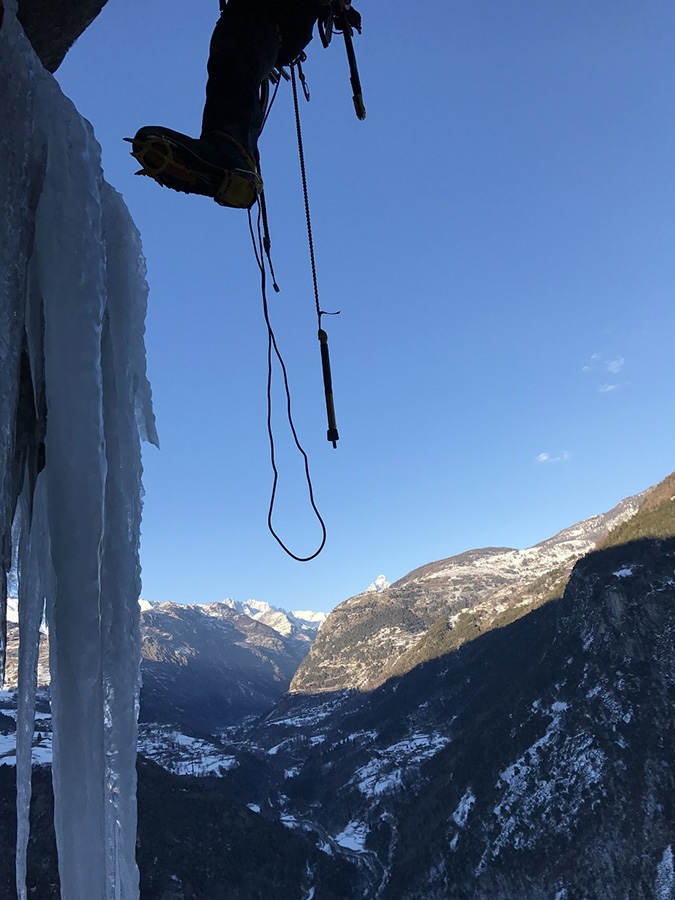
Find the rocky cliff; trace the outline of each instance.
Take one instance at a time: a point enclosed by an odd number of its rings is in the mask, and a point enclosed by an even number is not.
[[[58,68],[69,48],[97,16],[105,4],[107,0],[19,0],[18,17],[37,54],[48,71],[53,72]]]

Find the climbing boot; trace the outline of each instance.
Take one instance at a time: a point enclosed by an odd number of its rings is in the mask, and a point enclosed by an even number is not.
[[[131,155],[140,163],[141,169],[138,174],[148,175],[160,184],[180,192],[199,194],[213,198],[219,205],[247,209],[253,206],[262,190],[262,182],[257,172],[255,161],[239,142],[224,132],[214,132],[197,140],[162,126],[147,126],[140,129],[134,137],[124,139],[132,143]]]

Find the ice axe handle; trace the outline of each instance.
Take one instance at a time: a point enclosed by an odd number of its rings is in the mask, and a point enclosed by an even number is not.
[[[353,102],[358,120],[365,120],[366,116],[366,112],[355,53],[352,38],[352,30],[347,19],[344,9],[340,5],[339,10],[339,22],[343,32],[350,72],[350,80],[353,93]]]
[[[331,372],[327,333],[323,329],[319,329],[318,336],[320,344],[323,378],[326,406],[328,425],[327,438],[336,449],[339,438],[335,415]]]
[[[356,113],[358,119],[362,121],[366,119],[366,111],[362,95],[359,93],[355,93],[353,96],[353,101]]]

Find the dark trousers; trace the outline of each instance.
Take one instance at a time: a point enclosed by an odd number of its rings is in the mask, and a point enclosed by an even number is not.
[[[260,87],[275,66],[288,65],[300,54],[312,37],[312,31],[322,5],[321,0],[230,0],[223,8],[211,40],[205,105],[202,124],[202,138],[216,131],[225,131],[233,137],[255,158],[262,124],[262,111],[259,97]]]

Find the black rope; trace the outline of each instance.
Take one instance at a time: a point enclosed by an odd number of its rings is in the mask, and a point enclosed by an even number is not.
[[[259,199],[263,225],[263,246],[270,270],[274,291],[278,293],[280,289],[276,279],[271,254],[271,242],[265,194],[263,189],[260,194]],[[263,108],[263,119],[261,127],[261,133],[269,116],[277,96],[280,84],[280,76],[274,83],[274,89],[271,98],[269,96],[269,81],[264,82],[264,89],[261,88],[262,93],[261,100]],[[256,161],[258,170],[258,174],[262,180],[260,160],[260,155],[256,148]]]
[[[276,280],[275,272],[271,255],[271,241],[267,211],[267,207],[264,189],[259,196],[260,213],[262,217],[263,233],[262,245],[267,259],[272,279],[273,288],[276,293],[280,293],[280,288]],[[260,164],[258,160],[258,170],[260,175]]]
[[[316,310],[318,321],[320,327],[323,313],[320,307],[312,228],[309,201],[303,140],[301,128],[296,75],[296,67],[304,86],[305,82],[300,62],[291,65],[291,76],[294,106],[296,128],[305,212],[313,285]]]
[[[324,548],[327,537],[326,526],[315,502],[308,457],[299,440],[292,416],[290,389],[286,367],[276,341],[270,318],[266,290],[266,275],[263,255],[265,251],[264,240],[261,227],[263,212],[263,205],[258,203],[257,234],[254,229],[251,209],[248,210],[249,227],[255,256],[261,274],[261,289],[264,318],[268,334],[267,363],[267,426],[273,475],[273,482],[267,520],[269,531],[281,547],[290,557],[299,562],[308,562],[317,557]],[[305,557],[298,556],[290,550],[276,532],[273,523],[273,515],[279,476],[276,461],[275,444],[272,423],[272,391],[273,353],[281,366],[286,400],[286,408],[287,418],[295,444],[303,459],[310,504],[321,527],[322,536],[320,545],[314,553]]]

